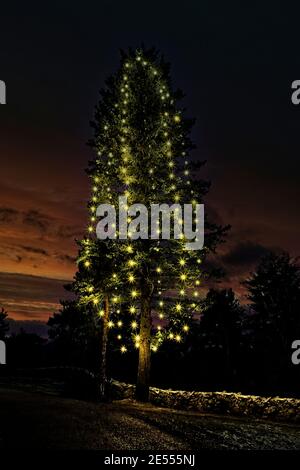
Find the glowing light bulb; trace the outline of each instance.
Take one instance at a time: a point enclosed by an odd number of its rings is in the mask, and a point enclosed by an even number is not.
[[[185,281],[187,277],[186,274],[181,274],[180,277],[181,280],[184,281]]]
[[[108,322],[108,327],[111,328],[114,326],[114,323],[111,321]]]
[[[128,253],[133,253],[133,247],[130,245],[128,245],[126,249]]]
[[[181,119],[179,115],[175,115],[174,117],[174,121],[177,123],[180,122]]]
[[[136,308],[133,306],[132,305],[129,309],[130,313],[134,314],[136,312]]]
[[[169,334],[169,339],[174,339],[174,334],[172,333]]]
[[[161,273],[161,271],[162,271],[160,267],[157,267],[156,270],[157,273]]]
[[[99,316],[102,317],[103,317],[105,313],[104,310],[100,310],[99,312]]]
[[[128,277],[129,282],[131,283],[135,281],[135,278],[133,274],[130,274]]]
[[[152,346],[152,350],[153,352],[157,352],[157,348],[158,350],[157,346],[153,345],[155,346]]]
[[[122,339],[122,337],[119,333],[119,335],[117,335],[117,339],[120,340]]]
[[[89,267],[91,263],[89,262],[91,261],[85,261],[84,264],[85,267]]]
[[[182,266],[184,266],[186,263],[185,259],[181,258],[179,261],[179,264]]]
[[[133,321],[131,324],[132,329],[136,329],[138,325],[136,321]]]
[[[117,324],[118,327],[121,327],[123,325],[122,321],[118,321]]]
[[[125,346],[121,346],[120,350],[121,350],[122,353],[126,353],[127,352],[127,348]]]
[[[198,287],[200,285],[200,281],[198,280],[196,280],[195,283]]]
[[[181,340],[181,336],[180,335],[176,335],[175,339],[176,339],[177,342],[180,342]]]
[[[177,311],[181,311],[182,309],[182,308],[181,304],[176,304],[176,307],[175,307]]]
[[[137,297],[138,294],[136,290],[134,290],[131,292],[131,296],[134,298]]]
[[[189,326],[188,325],[184,325],[183,328],[183,329],[186,333],[189,329]]]

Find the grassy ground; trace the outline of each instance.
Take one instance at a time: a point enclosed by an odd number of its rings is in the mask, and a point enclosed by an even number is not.
[[[93,449],[116,450],[176,450],[229,449],[287,449],[300,450],[300,426],[281,424],[251,419],[245,419],[211,415],[160,408],[151,405],[139,404],[129,400],[120,401],[109,404],[103,404],[66,398],[30,390],[5,388],[0,388],[0,449]]]

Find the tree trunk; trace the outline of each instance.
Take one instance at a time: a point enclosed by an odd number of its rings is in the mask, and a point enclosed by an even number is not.
[[[101,347],[100,353],[99,388],[99,396],[100,400],[105,401],[107,398],[107,385],[106,364],[107,348],[108,334],[108,330],[109,308],[109,300],[106,295],[104,302],[104,314],[102,320]]]
[[[150,349],[152,320],[151,315],[151,305],[152,287],[147,282],[143,282],[141,289],[141,309],[140,332],[139,334],[140,338],[138,372],[137,376],[136,395],[137,400],[145,402],[149,400],[150,369],[150,361],[151,353]]]

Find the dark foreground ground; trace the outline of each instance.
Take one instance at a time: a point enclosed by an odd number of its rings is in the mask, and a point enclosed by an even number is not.
[[[35,392],[2,388],[0,392],[0,449],[31,449],[35,448],[52,449],[93,449],[116,450],[157,450],[248,449],[285,449],[300,450],[300,427],[263,421],[208,415],[192,412],[185,412],[159,408],[127,401],[115,402],[111,404],[100,404],[58,397]]]

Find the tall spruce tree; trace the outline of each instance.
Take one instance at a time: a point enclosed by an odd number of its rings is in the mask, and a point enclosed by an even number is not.
[[[121,52],[121,65],[116,74],[108,80],[106,89],[101,91],[101,99],[97,106],[93,125],[95,132],[94,139],[90,143],[97,156],[89,164],[88,173],[91,179],[92,192],[89,204],[90,217],[86,238],[82,242],[79,265],[82,272],[79,284],[90,296],[90,301],[103,311],[103,302],[109,301],[110,307],[106,320],[113,328],[116,323],[108,318],[126,312],[130,316],[132,329],[132,347],[138,348],[139,354],[136,395],[139,400],[149,400],[150,363],[151,349],[154,353],[165,339],[179,342],[189,329],[189,323],[198,307],[199,288],[205,276],[202,262],[209,251],[214,250],[224,232],[224,228],[206,223],[205,246],[200,250],[187,250],[184,231],[177,239],[173,238],[175,223],[182,225],[182,210],[174,205],[171,217],[171,239],[161,239],[161,224],[153,228],[155,235],[150,239],[135,239],[134,229],[141,228],[141,219],[133,217],[141,213],[141,206],[135,206],[136,212],[127,214],[128,234],[120,234],[120,225],[116,224],[114,233],[107,233],[112,238],[99,242],[96,238],[96,227],[99,220],[96,214],[98,205],[107,203],[119,208],[119,196],[128,198],[121,209],[125,211],[134,204],[143,204],[150,214],[154,204],[182,205],[191,203],[194,207],[202,202],[209,187],[208,183],[199,178],[199,164],[192,164],[189,153],[194,147],[189,136],[193,121],[185,117],[178,103],[183,96],[180,91],[172,91],[169,66],[155,50],[144,49]],[[124,354],[130,345],[121,344],[120,349]],[[152,221],[147,217],[149,232]]]

